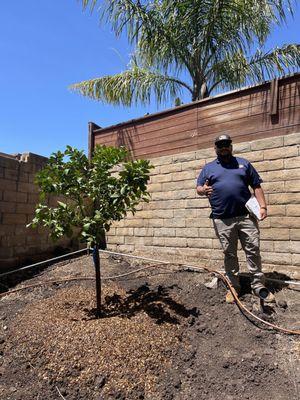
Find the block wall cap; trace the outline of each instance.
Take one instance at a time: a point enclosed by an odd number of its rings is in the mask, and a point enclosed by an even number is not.
[[[24,153],[22,153],[20,160],[22,162],[31,162],[42,163],[47,162],[48,158],[44,156],[39,155],[34,153],[28,152]]]
[[[20,153],[10,154],[5,153],[1,152],[0,153],[0,157],[12,159],[17,160],[19,160],[22,155]]]

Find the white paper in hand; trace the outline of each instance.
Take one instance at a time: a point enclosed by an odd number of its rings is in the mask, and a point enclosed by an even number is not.
[[[246,203],[245,205],[249,212],[253,215],[259,220],[261,220],[260,210],[260,206],[256,198],[257,197],[252,196]]]

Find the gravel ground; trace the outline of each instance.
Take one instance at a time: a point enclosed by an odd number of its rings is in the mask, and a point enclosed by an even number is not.
[[[166,268],[155,266],[115,280],[103,280],[102,315],[100,319],[95,318],[95,280],[85,280],[81,278],[94,276],[91,256],[83,256],[68,262],[58,263],[19,283],[14,288],[38,284],[39,285],[4,296],[0,300],[0,398],[5,400],[62,399],[71,400],[130,399],[165,400],[169,399],[184,400],[231,400],[235,399],[296,400],[300,399],[300,347],[298,337],[280,334],[245,318],[236,306],[225,304],[225,289],[221,286],[210,290],[203,284],[212,278],[207,274],[187,272],[174,266]],[[264,318],[277,324],[292,329],[299,329],[300,303],[300,293],[286,288],[276,293],[277,305],[269,309]],[[101,260],[103,277],[130,272],[147,265],[136,262],[130,263],[119,258],[103,256]],[[259,314],[258,301],[248,292],[245,279],[242,301],[255,313]],[[79,278],[73,281],[58,283],[46,283],[50,280],[65,279]]]

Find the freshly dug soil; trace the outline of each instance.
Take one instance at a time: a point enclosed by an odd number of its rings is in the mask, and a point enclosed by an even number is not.
[[[94,275],[91,256],[84,256],[77,259],[54,265],[15,287],[39,285],[2,297],[0,303],[0,398],[4,400],[62,399],[71,400],[129,399],[166,400],[218,400],[249,399],[296,400],[300,398],[299,386],[300,382],[300,349],[298,337],[280,334],[245,318],[236,306],[225,304],[225,290],[221,285],[215,289],[209,289],[203,284],[211,278],[208,274],[193,273],[175,267],[166,269],[158,266],[112,280],[103,280],[102,304],[102,318],[95,318],[95,281],[80,278]],[[267,316],[260,313],[257,299],[247,292],[249,283],[245,280],[243,301],[253,312],[274,323],[293,329],[299,328],[300,304],[300,292],[284,289],[275,293],[279,305],[267,308]],[[135,270],[146,264],[131,264],[118,258],[102,257],[102,276],[118,275]],[[61,283],[47,283],[47,281],[75,277],[80,279]]]

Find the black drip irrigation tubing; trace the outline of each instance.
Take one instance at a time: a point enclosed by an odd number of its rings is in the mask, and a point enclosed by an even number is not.
[[[89,254],[89,250],[88,248],[84,248],[76,251],[64,254],[63,255],[52,258],[42,261],[26,266],[20,268],[5,272],[0,274],[0,278],[11,275],[15,273],[17,273],[25,271],[33,268],[45,266],[55,262],[66,258],[70,258],[70,256],[84,252],[88,252]]]
[[[57,261],[59,261],[74,255],[77,254],[86,252],[88,256],[92,252],[93,248],[85,248],[72,252],[68,253],[36,263],[16,269],[9,271],[0,274],[0,278],[11,275],[15,273],[19,273],[36,267],[40,267],[47,266]],[[136,259],[140,259],[145,261],[149,261],[161,264],[180,265],[177,263],[173,263],[166,261],[148,258],[132,255],[124,253],[114,252],[106,250],[99,250],[100,253],[102,253]],[[274,282],[284,285],[295,285],[300,286],[300,281],[288,281],[280,279],[266,278],[267,281]],[[182,266],[196,270],[195,269],[196,267],[192,265],[180,264]],[[204,271],[206,268],[197,267],[197,272]],[[243,275],[250,276],[246,273],[243,273]]]

